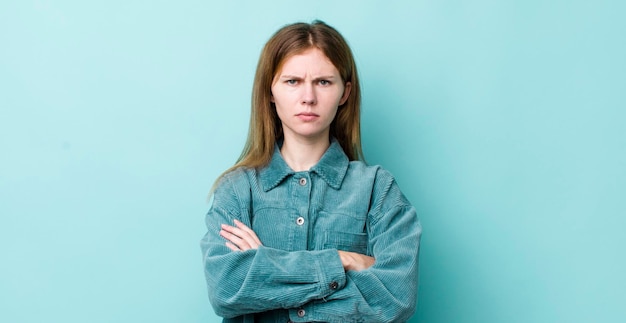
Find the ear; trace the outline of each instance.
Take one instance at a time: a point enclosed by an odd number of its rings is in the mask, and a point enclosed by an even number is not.
[[[347,100],[350,94],[351,90],[351,85],[350,81],[345,83],[344,92],[339,102],[339,106],[343,105]]]

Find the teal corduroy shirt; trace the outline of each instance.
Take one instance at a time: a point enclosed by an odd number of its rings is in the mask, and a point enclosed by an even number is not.
[[[317,164],[307,171],[295,172],[287,165],[276,147],[270,164],[262,169],[239,168],[225,175],[214,192],[212,205],[206,216],[207,233],[201,241],[204,268],[210,301],[216,314],[223,317],[225,322],[405,322],[414,313],[417,299],[419,244],[422,230],[415,209],[403,195],[391,174],[378,166],[369,166],[359,161],[349,161],[338,142],[333,138],[330,146]],[[234,253],[225,246],[225,240],[219,234],[221,224],[233,224],[234,219],[241,221],[256,233],[263,245],[257,249]],[[375,264],[364,271],[344,271],[337,250],[351,251],[375,257]]]

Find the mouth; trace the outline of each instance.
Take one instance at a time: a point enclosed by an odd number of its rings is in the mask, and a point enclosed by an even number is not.
[[[317,117],[320,115],[310,112],[301,112],[303,113],[299,113],[295,116],[312,116]]]
[[[320,115],[310,112],[303,112],[296,114],[297,115],[295,116],[304,121],[312,121],[318,118],[319,116]]]

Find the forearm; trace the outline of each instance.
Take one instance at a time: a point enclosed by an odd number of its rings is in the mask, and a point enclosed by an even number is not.
[[[416,303],[418,278],[416,265],[407,272],[401,273],[373,268],[361,271],[348,271],[346,285],[339,291],[322,300],[314,300],[296,309],[291,310],[290,317],[295,322],[321,321],[328,322],[360,321],[367,322],[403,322],[408,320],[415,311]],[[305,315],[299,317],[298,313]]]
[[[339,291],[322,300],[316,300],[308,303],[300,308],[304,311],[292,311],[290,317],[295,322],[319,321],[332,322],[353,321],[376,322],[402,322],[408,320],[415,311],[417,298],[419,254],[419,243],[421,235],[421,227],[415,213],[414,209],[410,207],[399,207],[388,211],[385,216],[379,217],[378,221],[373,222],[368,233],[371,239],[373,254],[375,261],[374,265],[364,270],[350,270],[346,272],[346,285]]]
[[[240,252],[234,252],[223,246],[223,240],[220,245],[208,242],[212,239],[204,237],[203,244],[205,273],[209,290],[209,297],[216,313],[224,317],[230,317],[282,308],[296,308],[311,301],[327,297],[345,285],[346,276],[336,251],[330,250],[289,252],[261,246],[257,249]]]

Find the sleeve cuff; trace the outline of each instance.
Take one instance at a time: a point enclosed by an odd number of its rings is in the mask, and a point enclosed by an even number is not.
[[[320,299],[326,297],[343,288],[346,284],[346,275],[337,250],[333,249],[322,250],[316,264],[319,275],[320,289]]]
[[[319,284],[320,292],[319,301],[324,301],[324,298],[343,288],[346,284],[346,275],[337,250],[335,249],[327,249],[319,252],[316,263],[316,268],[319,275]],[[310,303],[298,308],[289,309],[289,314],[291,322],[301,322],[318,321],[314,312],[314,308],[311,303]]]

